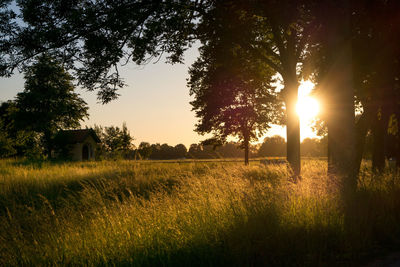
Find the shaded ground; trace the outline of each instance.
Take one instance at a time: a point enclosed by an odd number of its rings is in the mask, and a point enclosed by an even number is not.
[[[400,251],[392,253],[389,254],[378,258],[365,265],[365,267],[381,267],[379,266],[395,267],[400,266]]]

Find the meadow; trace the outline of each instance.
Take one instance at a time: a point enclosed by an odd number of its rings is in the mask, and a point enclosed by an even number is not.
[[[284,165],[264,165],[254,161],[247,167],[239,162],[195,162],[113,161],[62,163],[40,162],[27,162],[19,160],[0,160],[0,266],[23,265],[96,265],[167,266],[304,266],[354,265],[364,264],[377,257],[400,247],[400,177],[388,170],[382,175],[373,175],[367,162],[363,164],[352,211],[344,214],[334,183],[327,178],[325,160],[303,160],[303,176],[301,182],[293,183],[290,179],[290,174]]]

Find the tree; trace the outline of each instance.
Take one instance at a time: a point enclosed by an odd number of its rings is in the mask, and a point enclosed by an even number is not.
[[[326,138],[319,139],[315,138],[306,138],[302,141],[301,146],[301,154],[302,156],[311,157],[325,157],[327,154],[327,142]]]
[[[8,157],[9,156],[15,154],[16,151],[15,150],[12,144],[13,143],[11,138],[8,135],[7,131],[5,131],[5,129],[3,121],[0,118],[0,158]]]
[[[318,30],[313,35],[312,57],[317,61],[316,81],[320,83],[320,96],[326,100],[327,104],[333,103],[330,113],[325,114],[325,122],[327,126],[331,125],[329,152],[339,149],[346,153],[338,152],[336,157],[340,160],[346,158],[347,164],[352,162],[347,156],[346,147],[356,152],[354,166],[348,168],[348,174],[352,168],[353,176],[358,174],[363,154],[367,133],[372,132],[373,146],[372,161],[374,170],[382,171],[385,165],[385,155],[387,154],[388,140],[392,140],[390,147],[398,146],[395,136],[388,136],[389,121],[394,118],[400,109],[399,104],[400,95],[397,89],[399,85],[399,59],[400,51],[396,44],[399,39],[400,29],[397,20],[400,7],[398,1],[353,1],[349,3],[340,0],[334,7],[330,1],[322,1],[316,5],[317,9],[313,11],[317,16]],[[355,116],[355,149],[351,143],[335,145],[335,140],[352,140],[351,131],[354,118],[354,108],[351,102],[353,97],[358,106],[357,111],[362,114]],[[346,109],[347,114],[335,123],[333,118]],[[332,153],[329,153],[331,162],[329,170],[333,171],[333,167],[338,164],[333,162]],[[347,85],[337,83],[347,74]],[[346,134],[349,138],[342,136],[336,135],[332,127],[337,129],[338,134]],[[333,18],[340,16],[344,18],[339,23]],[[348,93],[347,100],[341,98],[343,93]],[[338,95],[341,99],[335,99]]]
[[[282,136],[277,135],[270,137],[266,137],[263,142],[259,149],[258,154],[258,156],[265,157],[263,156],[282,157],[286,156],[286,150],[285,152],[286,142],[285,140]]]
[[[282,77],[284,88],[281,93],[285,102],[286,112],[287,152],[287,159],[293,171],[294,177],[299,177],[301,171],[300,154],[300,123],[299,118],[296,112],[296,105],[298,97],[298,93],[299,81],[302,75],[299,71],[307,59],[310,43],[311,35],[315,30],[315,24],[311,23],[314,18],[311,7],[314,1],[292,1],[288,0],[278,1],[272,0],[270,1],[249,1],[248,7],[249,16],[255,16],[258,20],[255,26],[258,30],[258,36],[247,43],[244,47],[264,60],[264,62]],[[303,76],[307,76],[307,72],[303,72]]]
[[[6,102],[2,102],[0,105],[0,158],[7,157],[15,154],[16,152],[12,138],[10,138],[10,129],[13,122],[10,115],[10,106],[14,104],[10,101]]]
[[[274,89],[271,85],[273,73],[269,67],[258,58],[252,56],[249,52],[236,45],[241,42],[238,38],[249,38],[246,34],[239,37],[236,33],[243,27],[248,28],[247,33],[252,34],[248,27],[252,22],[246,17],[241,16],[241,10],[237,10],[228,0],[228,4],[222,3],[210,12],[211,20],[201,25],[204,39],[201,39],[203,45],[200,49],[200,57],[189,69],[190,77],[188,84],[190,88],[190,94],[195,97],[191,104],[199,120],[195,130],[200,134],[213,133],[213,138],[206,140],[204,144],[221,145],[226,142],[228,136],[236,136],[241,142],[245,152],[245,165],[249,163],[249,143],[266,132],[270,123],[274,122],[278,102],[274,93]]]
[[[355,137],[355,115],[352,58],[351,35],[351,10],[347,0],[331,2],[333,1],[319,1],[315,7],[316,20],[318,31],[314,34],[313,39],[315,52],[314,56],[318,63],[315,75],[321,95],[324,100],[324,108],[325,112],[324,117],[328,131],[328,173],[331,178],[337,181],[339,191],[342,191],[342,195],[345,199],[346,204],[352,202],[346,197],[353,196],[357,185],[357,175],[355,172],[355,152],[356,148]]]
[[[187,149],[185,145],[181,144],[177,144],[174,148],[174,157],[179,159],[180,158],[185,158],[187,153]]]
[[[377,0],[376,1],[358,2],[352,6],[353,10],[352,23],[353,49],[353,63],[355,91],[356,99],[362,107],[362,113],[357,121],[357,139],[358,143],[357,154],[357,169],[359,169],[362,157],[366,136],[369,130],[372,132],[373,142],[372,165],[375,171],[382,172],[385,166],[385,157],[387,153],[388,144],[388,140],[392,141],[392,147],[397,145],[395,135],[389,134],[389,124],[392,118],[398,118],[399,112],[400,95],[397,89],[399,85],[399,77],[400,79],[399,66],[400,50],[397,45],[400,37],[400,28],[397,21],[400,3],[392,0],[387,1]],[[378,56],[370,57],[379,50]]]
[[[1,137],[2,156],[24,156],[30,158],[41,158],[43,154],[43,149],[41,148],[40,139],[38,134],[32,131],[18,128],[16,124],[17,111],[18,111],[15,101],[9,101],[0,103],[0,125]]]
[[[190,146],[187,154],[189,158],[196,159],[197,159],[201,158],[199,154],[200,154],[199,152],[201,151],[201,147],[203,147],[199,144],[191,144]]]
[[[241,156],[240,143],[234,142],[228,142],[223,145],[216,148],[216,153],[220,154],[222,157],[227,158],[237,158]],[[250,147],[249,156],[249,157],[253,155],[251,153],[251,149]]]
[[[127,128],[125,121],[121,128],[113,126],[108,127],[104,127],[95,125],[95,130],[101,141],[100,154],[104,154],[108,157],[115,158],[121,157],[126,158],[130,158],[133,156],[134,146],[132,142],[134,139]]]
[[[53,136],[58,130],[79,127],[81,120],[88,116],[88,107],[84,100],[80,98],[78,94],[74,92],[74,87],[72,83],[73,77],[67,72],[66,72],[61,64],[48,55],[42,55],[36,59],[36,62],[25,71],[25,87],[23,92],[17,94],[16,99],[16,103],[17,111],[16,118],[17,127],[21,129],[31,130],[42,134],[45,148],[49,157],[51,157],[51,153],[52,145],[51,140]]]
[[[152,149],[151,145],[147,142],[141,142],[139,145],[137,152],[139,153],[140,157],[144,159],[148,159],[151,155],[152,153]]]

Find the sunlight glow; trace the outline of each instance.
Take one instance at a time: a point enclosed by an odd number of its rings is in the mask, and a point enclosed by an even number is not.
[[[300,120],[304,121],[308,121],[314,119],[319,112],[319,105],[318,101],[314,98],[307,96],[306,97],[300,98],[299,99],[296,106],[296,111],[300,117]]]
[[[320,106],[318,100],[310,95],[310,94],[314,88],[314,84],[310,81],[302,81],[299,87],[298,94],[298,101],[296,107],[296,111],[299,116],[300,120],[300,124],[301,140],[310,137],[316,137],[316,135],[311,128],[311,124],[318,114],[320,110]]]

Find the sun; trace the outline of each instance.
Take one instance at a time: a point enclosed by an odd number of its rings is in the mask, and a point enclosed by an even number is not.
[[[302,121],[308,121],[313,119],[318,115],[319,111],[319,103],[316,99],[312,97],[307,96],[305,97],[299,98],[296,107],[296,111]]]
[[[312,131],[311,126],[312,121],[314,120],[320,111],[320,105],[317,99],[309,95],[314,88],[314,84],[310,81],[301,81],[298,92],[298,101],[296,105],[296,111],[299,116],[300,120],[300,124],[301,140],[308,137],[316,137],[315,133]]]

